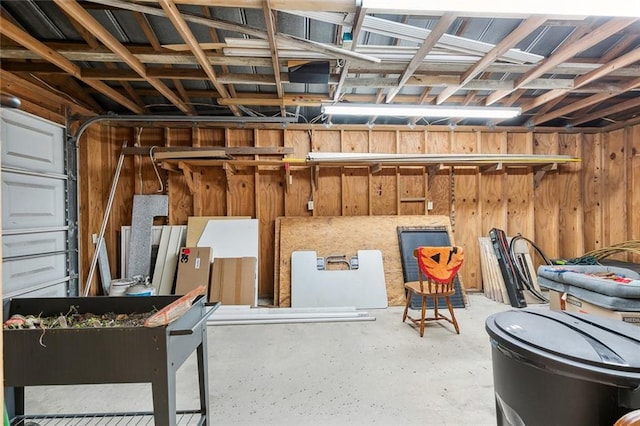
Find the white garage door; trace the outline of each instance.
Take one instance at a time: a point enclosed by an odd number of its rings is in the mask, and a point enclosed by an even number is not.
[[[64,128],[56,124],[16,110],[0,109],[1,124],[0,141],[1,149],[2,221],[2,299],[13,297],[53,297],[69,295],[67,203],[67,176],[65,172],[65,148]]]

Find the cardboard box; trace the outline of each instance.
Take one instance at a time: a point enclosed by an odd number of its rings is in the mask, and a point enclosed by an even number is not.
[[[600,316],[619,320],[639,326],[640,326],[640,312],[635,312],[615,311],[589,303],[576,297],[567,294],[564,303],[565,310],[568,312],[573,312],[586,313]]]
[[[208,288],[210,275],[211,265],[213,258],[213,251],[211,247],[185,247],[180,250],[178,261],[177,280],[175,294],[182,295],[199,286],[204,286]]]
[[[549,290],[547,294],[549,299],[549,306],[551,310],[559,311],[561,310],[565,310],[564,307],[565,302],[562,298],[563,293],[553,290]]]
[[[211,270],[211,276],[208,301],[213,302],[219,301],[224,305],[253,305],[255,301],[255,279],[257,259],[254,257],[242,257],[238,258],[216,258],[213,263]]]

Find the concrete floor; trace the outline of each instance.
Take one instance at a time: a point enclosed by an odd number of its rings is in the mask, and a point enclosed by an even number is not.
[[[377,321],[332,323],[223,326],[208,327],[210,407],[215,425],[486,425],[496,424],[494,403],[490,346],[484,327],[485,319],[491,314],[510,309],[508,305],[498,304],[479,294],[470,294],[468,308],[455,310],[462,332],[458,336],[447,323],[428,323],[423,339],[410,325],[401,323],[402,307],[368,311]],[[106,412],[152,410],[150,384],[129,385],[52,386],[26,388],[26,413]],[[199,406],[195,357],[191,357],[178,372],[177,399],[179,409],[191,409]]]

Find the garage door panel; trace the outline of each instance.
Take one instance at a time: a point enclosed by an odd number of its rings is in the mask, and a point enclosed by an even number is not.
[[[66,249],[66,240],[67,236],[65,231],[58,231],[54,232],[47,232],[26,234],[10,235],[6,235],[2,237],[2,252],[4,258],[11,258],[17,256],[25,256],[62,251]]]
[[[43,172],[64,173],[64,164],[63,129],[52,123],[10,110],[3,110],[1,131],[2,141],[2,164],[6,167],[13,167]]]
[[[2,269],[3,287],[3,293],[6,294],[26,289],[40,283],[60,281],[66,277],[66,260],[64,254],[63,254],[3,261]]]
[[[25,293],[22,293],[16,296],[22,298],[32,298],[55,297],[67,297],[67,288],[68,284],[65,280],[65,282],[57,283],[43,288],[39,288],[33,291],[29,291]]]
[[[60,226],[65,226],[65,180],[8,172],[2,172],[2,226],[5,230],[29,228],[36,228]]]

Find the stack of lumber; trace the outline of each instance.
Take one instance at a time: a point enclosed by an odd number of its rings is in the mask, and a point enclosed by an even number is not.
[[[483,287],[485,296],[492,300],[506,304],[510,304],[510,302],[505,284],[490,237],[481,237],[478,239],[480,251],[481,268]],[[514,251],[515,255],[519,257],[525,267],[525,272],[527,276],[531,278],[534,289],[540,293],[541,291],[537,281],[537,273],[530,254],[528,246],[525,241],[519,240],[515,242]],[[524,295],[527,303],[543,303],[537,298],[525,290]],[[508,238],[509,242],[512,239]]]
[[[207,325],[234,325],[267,324],[307,323],[330,322],[363,321],[372,321],[376,318],[371,316],[365,311],[358,311],[353,307],[313,308],[252,308],[248,306],[228,305],[220,305],[209,317],[207,321]]]

